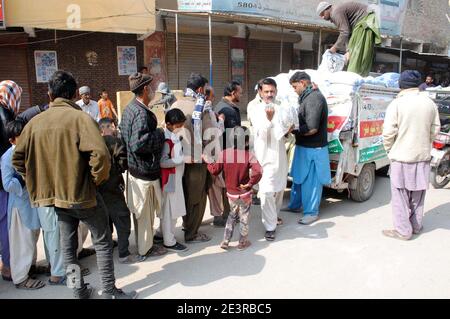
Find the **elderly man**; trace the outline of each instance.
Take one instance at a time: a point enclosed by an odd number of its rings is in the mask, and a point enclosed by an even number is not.
[[[425,93],[419,92],[418,86],[422,77],[418,71],[406,70],[401,75],[399,84],[402,91],[394,101],[387,108],[383,129],[384,147],[391,162],[391,168],[390,178],[391,182],[392,208],[394,224],[394,230],[383,230],[383,235],[402,240],[409,240],[413,234],[419,234],[422,228],[425,195],[428,188],[429,180],[432,142],[440,130],[440,123],[438,110],[436,105]]]
[[[339,38],[330,50],[333,54],[339,51],[346,53],[346,57],[349,62],[347,71],[355,72],[363,76],[367,76],[371,70],[374,54],[374,46],[381,43],[381,37],[377,20],[374,12],[370,11],[367,5],[352,1],[346,2],[336,5],[323,1],[317,6],[317,14],[322,18],[335,24],[339,31]]]
[[[92,100],[91,99],[90,92],[91,94],[90,88],[87,86],[83,86],[79,88],[79,94],[81,98],[81,99],[76,102],[76,103],[82,110],[88,114],[97,122],[100,120],[100,112],[99,108],[98,103]]]
[[[266,78],[259,83],[259,96],[260,98],[255,106],[254,115],[252,115],[252,120],[254,128],[254,147],[256,157],[263,169],[262,177],[259,183],[259,196],[261,200],[262,217],[262,221],[266,230],[265,235],[265,240],[270,241],[275,240],[275,233],[278,222],[279,224],[278,213],[282,207],[283,196],[287,181],[288,168],[288,164],[284,140],[284,135],[280,136],[279,132],[286,134],[290,132],[293,128],[292,126],[287,132],[283,132],[280,119],[281,111],[281,103],[276,99],[277,91],[277,84],[272,78]]]
[[[319,90],[313,87],[310,76],[304,72],[296,72],[290,79],[291,85],[299,96],[299,121],[300,125],[298,130],[294,131],[296,138],[296,145],[291,174],[293,178],[293,182],[291,196],[298,196],[299,200],[295,200],[291,197],[291,205],[302,203],[304,211],[304,216],[299,221],[300,224],[308,225],[318,220],[319,216],[319,209],[321,201],[323,186],[331,183],[331,175],[329,161],[327,133],[328,117],[328,106],[325,98]],[[290,207],[294,209],[301,207]]]

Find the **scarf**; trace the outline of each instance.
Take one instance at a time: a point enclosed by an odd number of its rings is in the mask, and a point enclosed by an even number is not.
[[[194,136],[194,143],[197,144],[202,144],[202,114],[204,110],[206,99],[204,95],[197,93],[192,90],[193,89],[187,88],[184,95],[187,97],[192,97],[196,99],[196,101],[194,109],[192,116],[192,121]]]
[[[22,88],[14,82],[9,80],[0,82],[0,104],[2,104],[16,115],[19,113],[22,93]]]

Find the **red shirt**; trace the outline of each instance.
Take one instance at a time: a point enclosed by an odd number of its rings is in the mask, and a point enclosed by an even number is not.
[[[252,153],[247,150],[240,150],[229,148],[219,154],[217,162],[208,164],[208,169],[211,174],[216,175],[223,171],[227,192],[232,195],[242,195],[251,191],[252,187],[258,183],[262,176],[262,168],[253,153]],[[246,185],[247,183],[251,186],[244,190],[240,188],[240,185]],[[251,175],[249,174],[251,169]]]

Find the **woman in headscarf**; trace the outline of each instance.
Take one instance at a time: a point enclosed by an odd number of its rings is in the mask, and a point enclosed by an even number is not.
[[[0,82],[0,157],[4,154],[11,145],[7,136],[5,128],[7,123],[13,120],[19,111],[21,102],[22,88],[14,82],[9,80]],[[3,185],[0,178],[0,241],[2,249],[2,261],[3,265],[1,271],[2,278],[7,281],[12,281],[10,270],[10,257],[8,231],[7,213],[8,203],[8,193],[4,191]]]

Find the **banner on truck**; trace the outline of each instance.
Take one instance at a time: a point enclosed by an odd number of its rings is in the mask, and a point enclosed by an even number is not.
[[[337,99],[336,97],[330,96],[327,100],[329,110],[328,121],[328,139],[329,143],[328,146],[330,154],[337,154],[343,152],[343,147],[340,141],[339,136],[342,130],[349,121],[350,116],[353,104],[351,98]]]
[[[360,98],[358,103],[361,103],[358,127],[359,127],[358,158],[358,163],[366,163],[381,159],[387,156],[387,155],[384,149],[382,133],[384,120],[387,106],[392,99],[388,97],[380,95],[375,95],[370,97]]]

